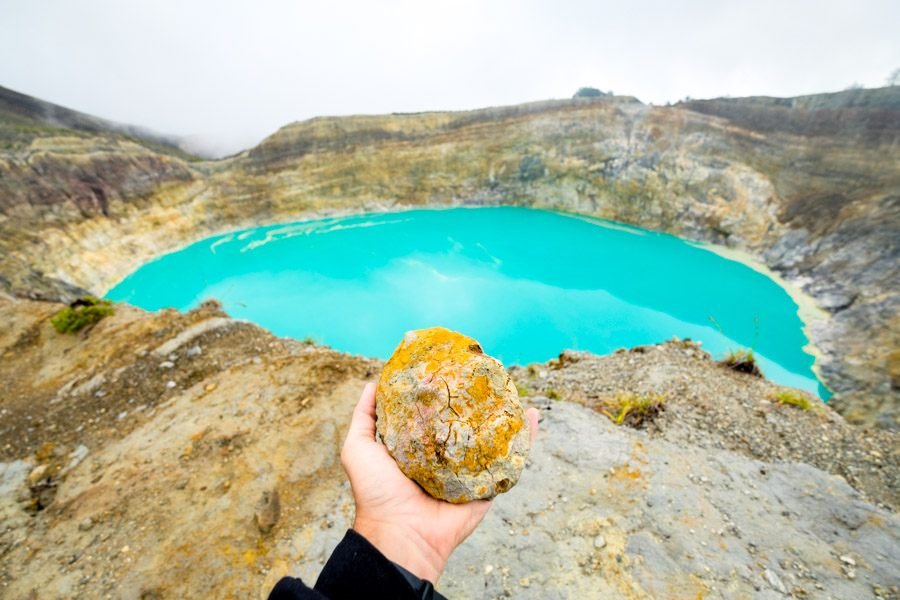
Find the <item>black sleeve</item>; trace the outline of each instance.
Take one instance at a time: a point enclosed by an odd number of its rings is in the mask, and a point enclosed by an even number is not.
[[[369,599],[422,600],[441,597],[429,582],[424,582],[395,565],[361,535],[350,529],[334,551],[319,576],[314,589],[309,589],[299,578],[285,577],[278,582],[270,594],[269,600],[320,600]]]

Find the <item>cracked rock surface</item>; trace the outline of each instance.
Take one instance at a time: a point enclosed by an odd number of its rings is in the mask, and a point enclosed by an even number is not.
[[[377,431],[403,472],[433,496],[454,503],[490,498],[507,491],[515,485],[524,466],[529,447],[528,429],[515,386],[500,362],[485,354],[474,339],[443,328],[437,327],[408,332],[384,367],[376,393]]]

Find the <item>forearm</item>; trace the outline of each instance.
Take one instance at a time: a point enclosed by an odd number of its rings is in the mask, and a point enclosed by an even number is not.
[[[306,586],[299,578],[286,577],[280,580],[270,594],[269,600],[337,600],[365,598],[389,598],[393,600],[445,600],[434,588],[430,581],[421,579],[418,574],[401,565],[408,573],[404,572],[358,530],[350,529],[340,542],[323,568],[313,589]]]
[[[373,591],[378,591],[377,597],[394,598],[399,600],[421,598],[414,591],[408,580],[383,552],[360,532],[350,529],[335,549],[322,571],[315,585],[315,590],[334,600],[372,597]]]

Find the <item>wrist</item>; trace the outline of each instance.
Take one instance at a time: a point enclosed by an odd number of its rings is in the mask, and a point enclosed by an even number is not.
[[[448,559],[412,528],[405,526],[357,515],[352,528],[365,538],[387,558],[421,579],[436,584]]]

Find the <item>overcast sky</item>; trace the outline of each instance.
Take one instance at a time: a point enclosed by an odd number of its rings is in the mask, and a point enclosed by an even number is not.
[[[900,0],[619,0],[615,2],[548,0],[359,1],[221,0],[0,0],[0,85],[99,116],[181,135],[200,134],[230,145],[250,145],[288,122],[321,115],[472,108],[570,96],[580,86],[593,86],[658,104],[683,98],[761,94],[785,96],[843,89],[854,83],[877,88],[900,63]]]

